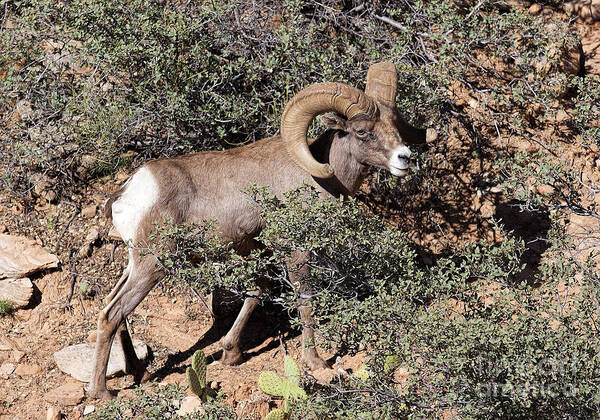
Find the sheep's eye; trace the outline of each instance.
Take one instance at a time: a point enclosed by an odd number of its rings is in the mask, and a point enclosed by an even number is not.
[[[368,132],[364,130],[360,129],[355,132],[357,136],[362,138],[367,136],[368,134]]]

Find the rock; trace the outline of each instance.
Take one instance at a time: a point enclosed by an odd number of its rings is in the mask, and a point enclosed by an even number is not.
[[[0,377],[3,378],[7,378],[14,372],[15,368],[15,364],[11,363],[3,363],[0,367]]]
[[[61,371],[69,375],[82,382],[88,382],[91,378],[93,357],[95,348],[95,343],[84,343],[67,347],[54,353],[54,359]],[[125,369],[125,357],[120,346],[116,339],[111,349],[107,370],[107,377],[113,377],[123,373]],[[148,355],[148,350],[146,345],[143,341],[134,339],[133,343],[137,357],[141,360],[145,360]]]
[[[108,238],[111,240],[122,240],[122,239],[119,233],[114,226],[111,226],[111,228],[108,233]]]
[[[561,123],[566,121],[570,119],[570,117],[567,113],[567,112],[561,109],[556,113],[555,120],[556,122]]]
[[[537,186],[537,192],[542,195],[549,195],[553,194],[555,190],[554,189],[552,186],[546,184],[542,184]]]
[[[57,256],[49,253],[42,247],[33,240],[22,237],[0,234],[0,278],[21,278],[40,270],[57,267],[59,261]]]
[[[29,279],[30,278],[23,278],[17,279],[9,278],[0,280],[0,300],[11,302],[15,308],[21,308],[27,306],[33,293],[33,285]]]
[[[331,383],[331,382],[335,377],[339,376],[339,371],[338,373],[336,369],[323,368],[312,371],[313,376],[317,381],[318,383],[327,385]]]
[[[19,376],[26,376],[37,375],[41,373],[42,371],[41,367],[39,365],[31,364],[18,364],[14,372],[14,374],[18,375]]]
[[[86,405],[83,410],[83,415],[85,416],[90,414],[94,412],[95,410],[95,406],[93,405]]]
[[[24,352],[20,350],[15,350],[11,352],[11,361],[15,363],[19,363],[23,358],[25,356],[25,352]]]
[[[81,258],[85,258],[89,256],[90,255],[92,251],[92,247],[91,243],[87,243],[80,248],[78,252],[78,256]]]
[[[181,417],[194,412],[198,412],[198,414],[205,414],[206,410],[204,409],[202,401],[199,397],[195,396],[189,396],[184,398],[181,402],[180,409],[175,413]]]
[[[61,416],[62,416],[61,412],[57,407],[51,406],[47,409],[46,420],[61,420]]]
[[[46,402],[53,403],[70,406],[77,405],[83,400],[84,396],[84,390],[83,385],[79,383],[71,382],[60,386],[48,392],[44,395],[44,399]]]
[[[95,204],[91,204],[82,208],[81,212],[81,216],[85,218],[92,218],[96,215],[97,207]]]
[[[538,14],[542,11],[543,7],[539,4],[535,3],[531,5],[528,10],[529,14],[533,15],[537,15]]]
[[[99,233],[98,229],[94,228],[92,228],[88,233],[85,240],[89,243],[93,243],[97,241],[99,237]]]
[[[96,342],[97,336],[97,330],[93,330],[91,331],[90,331],[87,337],[87,341],[88,343],[92,343]]]
[[[35,197],[40,197],[44,199],[49,202],[53,201],[57,198],[56,192],[51,189],[52,185],[54,184],[53,180],[49,179],[47,176],[39,174],[33,174],[30,180],[33,185],[33,189],[32,192]]]
[[[491,218],[495,213],[495,205],[489,201],[485,201],[479,210],[483,218]]]
[[[19,347],[13,340],[7,337],[4,337],[0,336],[0,350],[9,350],[18,349]]]

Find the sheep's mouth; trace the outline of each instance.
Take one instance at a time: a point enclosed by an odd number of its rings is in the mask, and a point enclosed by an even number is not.
[[[406,176],[409,172],[410,166],[405,167],[401,168],[403,167],[390,166],[390,168],[389,169],[391,174],[395,176]]]

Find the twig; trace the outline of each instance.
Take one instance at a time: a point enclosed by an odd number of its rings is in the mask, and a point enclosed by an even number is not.
[[[388,17],[379,15],[373,14],[373,17],[398,29],[404,32],[408,33],[410,31],[405,26],[394,20]]]
[[[70,290],[65,303],[63,307],[63,311],[70,310],[72,309],[71,300],[74,292],[74,288],[77,277],[77,274],[74,269],[75,264],[74,259],[75,249],[71,249],[69,257],[69,262],[71,277]]]
[[[65,200],[63,200],[63,202],[72,206],[76,209],[75,210],[73,214],[67,222],[63,228],[57,240],[56,244],[54,248],[54,253],[57,253],[63,238],[66,232],[66,231],[75,218],[79,213],[79,209],[78,205],[72,202]]]

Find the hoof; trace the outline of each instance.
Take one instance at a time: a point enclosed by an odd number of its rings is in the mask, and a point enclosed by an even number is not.
[[[113,400],[116,396],[117,392],[115,391],[110,391],[106,388],[98,390],[94,390],[92,389],[87,391],[88,396],[90,397],[107,401]]]
[[[224,351],[222,356],[220,360],[220,364],[221,363],[224,365],[232,366],[241,364],[243,362],[243,358],[241,352],[233,353],[235,352],[228,352]]]
[[[330,369],[330,367],[327,362],[320,357],[321,356],[317,356],[307,357],[306,356],[302,358],[304,362],[308,367],[311,371],[313,371],[321,369]]]
[[[151,376],[149,372],[143,367],[134,373],[134,380],[135,384],[140,384],[148,382],[151,378]]]

